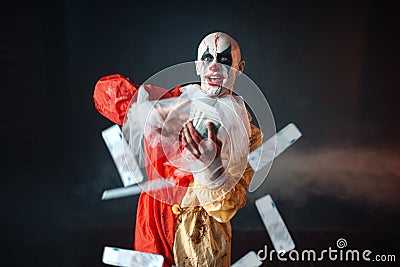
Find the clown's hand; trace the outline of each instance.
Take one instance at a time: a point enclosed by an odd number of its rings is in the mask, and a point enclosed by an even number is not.
[[[208,136],[205,140],[200,136],[194,127],[191,121],[184,124],[182,132],[182,142],[183,146],[195,156],[202,164],[205,167],[203,171],[206,176],[212,181],[218,178],[224,171],[221,160],[221,151],[222,143],[217,137],[217,131],[213,123],[209,122],[207,124]]]
[[[178,136],[180,131],[183,127],[184,123],[188,120],[189,116],[188,112],[186,111],[190,109],[190,101],[184,101],[178,104],[170,105],[167,100],[162,100],[155,103],[153,107],[149,108],[148,117],[148,123],[152,126],[164,136]],[[153,123],[154,120],[157,123]]]

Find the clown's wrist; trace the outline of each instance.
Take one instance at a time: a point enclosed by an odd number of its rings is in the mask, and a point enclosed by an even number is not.
[[[209,176],[209,180],[213,181],[217,179],[225,170],[222,164],[222,162],[220,158],[218,158],[214,160],[211,165],[210,165],[205,169],[205,173],[208,178]]]
[[[224,168],[220,159],[215,159],[212,164],[202,171],[193,174],[195,179],[197,183],[205,186],[209,189],[214,189],[219,187],[223,184],[224,184],[227,178],[227,176],[225,173],[225,168]]]

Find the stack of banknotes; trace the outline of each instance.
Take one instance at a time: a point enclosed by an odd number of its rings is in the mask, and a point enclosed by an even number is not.
[[[200,100],[195,99],[192,103],[192,106],[190,114],[190,118],[192,121],[193,125],[199,134],[203,138],[207,138],[208,134],[207,123],[210,122],[214,124],[216,132],[220,128],[221,124],[219,113],[216,108],[211,105]]]

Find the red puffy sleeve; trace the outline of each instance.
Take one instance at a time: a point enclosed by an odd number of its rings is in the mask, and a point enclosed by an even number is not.
[[[132,83],[129,79],[119,74],[114,74],[102,78],[96,83],[93,97],[96,109],[105,117],[117,124],[122,125],[124,121],[126,113],[132,100],[136,102],[136,92],[140,86]],[[150,96],[150,100],[155,100],[159,99],[179,96],[181,85],[169,91],[161,87],[149,85],[143,85],[146,91],[148,91]]]

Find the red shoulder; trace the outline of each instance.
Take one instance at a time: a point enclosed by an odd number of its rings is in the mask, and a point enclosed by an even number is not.
[[[122,125],[127,111],[131,102],[137,100],[137,91],[140,86],[131,82],[130,79],[119,74],[115,74],[102,77],[97,83],[96,82],[93,98],[95,106],[99,113],[113,122]],[[180,85],[169,91],[162,87],[150,85],[143,85],[144,89],[149,93],[149,100],[155,100],[173,97],[177,97],[181,94]]]
[[[96,109],[105,117],[117,124],[122,125],[124,118],[130,102],[132,98],[136,92],[138,87],[132,83],[129,79],[119,74],[116,74],[103,77],[96,83],[93,98],[95,105]]]

